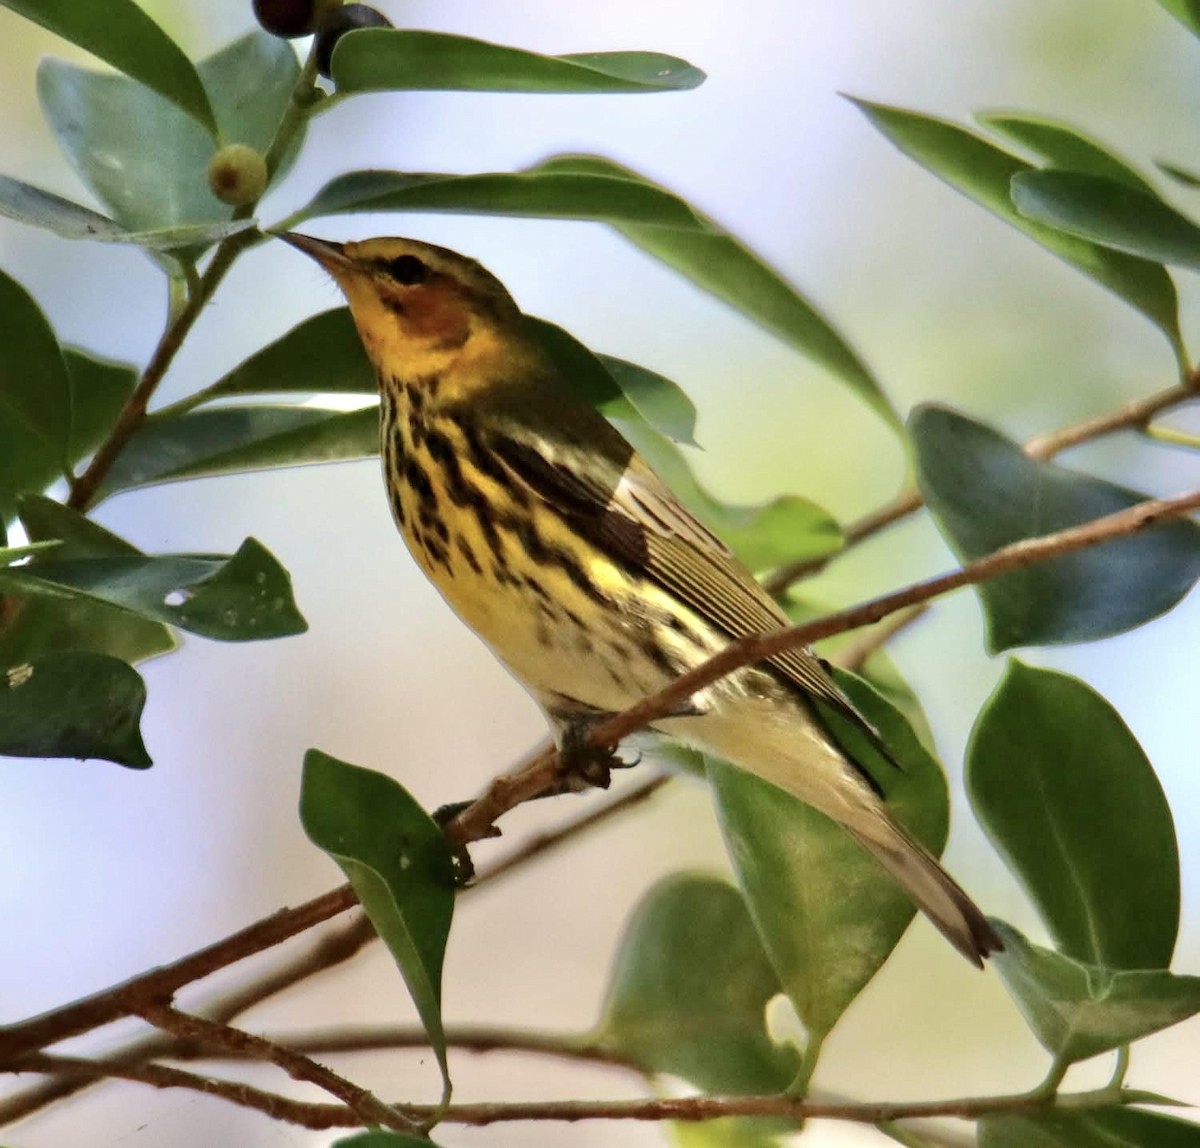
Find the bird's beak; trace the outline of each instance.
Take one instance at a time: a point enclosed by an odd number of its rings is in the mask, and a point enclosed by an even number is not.
[[[343,245],[293,232],[278,232],[277,237],[314,259],[331,274],[337,277],[340,272],[348,272],[353,266],[352,261],[345,255]]]

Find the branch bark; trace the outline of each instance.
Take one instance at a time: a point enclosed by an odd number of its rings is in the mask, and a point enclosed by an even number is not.
[[[833,635],[878,622],[889,615],[969,585],[1145,529],[1155,523],[1200,509],[1200,490],[1167,499],[1149,499],[1134,506],[1072,528],[1012,543],[963,567],[798,626],[733,641],[713,657],[633,707],[595,726],[589,733],[593,746],[613,749],[624,737],[678,710],[696,693],[737,669],[768,658],[788,648],[806,646]],[[494,824],[505,812],[552,789],[557,781],[558,755],[551,749],[517,773],[495,779],[485,792],[446,826],[447,837],[461,845],[495,834]]]

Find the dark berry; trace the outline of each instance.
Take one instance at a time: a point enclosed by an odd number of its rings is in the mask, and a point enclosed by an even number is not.
[[[319,0],[253,0],[253,8],[256,19],[262,28],[279,37],[293,38],[311,34],[316,29]]]
[[[380,27],[392,27],[391,23],[383,14],[366,4],[351,3],[336,9],[322,22],[317,32],[316,49],[318,69],[321,74],[329,79],[332,53],[339,39],[347,32],[361,28]]]

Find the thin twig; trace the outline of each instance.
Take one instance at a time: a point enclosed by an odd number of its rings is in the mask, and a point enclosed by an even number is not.
[[[921,603],[905,611],[901,611],[882,622],[868,634],[848,645],[832,659],[838,666],[855,673],[860,672],[868,659],[901,632],[916,622],[929,611],[929,604]]]
[[[1047,460],[1067,449],[1120,430],[1143,428],[1162,411],[1200,397],[1200,371],[1192,371],[1179,383],[1144,398],[1132,401],[1102,415],[1034,437],[1025,444],[1025,453],[1034,459]],[[782,566],[763,582],[771,594],[780,595],[796,582],[818,573],[848,549],[871,537],[888,526],[909,516],[925,505],[921,493],[915,487],[905,489],[886,504],[843,527],[844,546],[834,554]]]
[[[833,635],[871,624],[893,613],[969,585],[1144,529],[1155,522],[1183,515],[1200,508],[1200,490],[1167,499],[1150,499],[1123,510],[1052,534],[1017,541],[958,569],[795,627],[732,641],[714,656],[638,704],[592,728],[589,741],[597,747],[615,747],[622,738],[678,710],[696,693],[741,667],[770,658],[787,649],[807,645]],[[494,834],[494,822],[507,811],[554,788],[559,767],[557,752],[550,751],[517,773],[495,779],[485,792],[445,827],[449,839],[464,844]]]
[[[242,1056],[274,1063],[296,1080],[318,1086],[345,1104],[365,1126],[378,1125],[403,1131],[418,1129],[417,1122],[405,1117],[370,1092],[304,1055],[243,1030],[186,1013],[164,1003],[147,1003],[138,1011],[144,1019],[182,1040],[193,1041]]]
[[[312,1105],[257,1088],[245,1083],[206,1076],[159,1064],[130,1064],[118,1059],[99,1060],[35,1053],[21,1059],[15,1071],[54,1073],[57,1079],[97,1082],[109,1079],[120,1079],[161,1089],[180,1088],[216,1097],[239,1106],[255,1110],[275,1120],[320,1129],[331,1127],[327,1120],[313,1121]],[[345,1127],[358,1121],[349,1107],[336,1106]]]

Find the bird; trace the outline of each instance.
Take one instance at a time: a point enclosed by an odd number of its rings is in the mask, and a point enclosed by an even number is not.
[[[316,261],[340,287],[379,385],[381,454],[391,513],[414,558],[454,611],[485,643],[542,708],[564,753],[590,721],[623,711],[739,638],[789,626],[784,611],[724,543],[689,511],[614,425],[568,387],[503,283],[476,261],[443,247],[407,238],[378,238],[340,243],[286,231],[278,237]],[[871,775],[838,746],[820,719],[818,706],[830,707],[879,739],[816,654],[795,647],[722,678],[693,696],[687,708],[653,723],[652,729],[770,782],[830,817],[874,857],[957,950],[978,966],[1003,944],[983,913],[933,856],[895,820]]]

